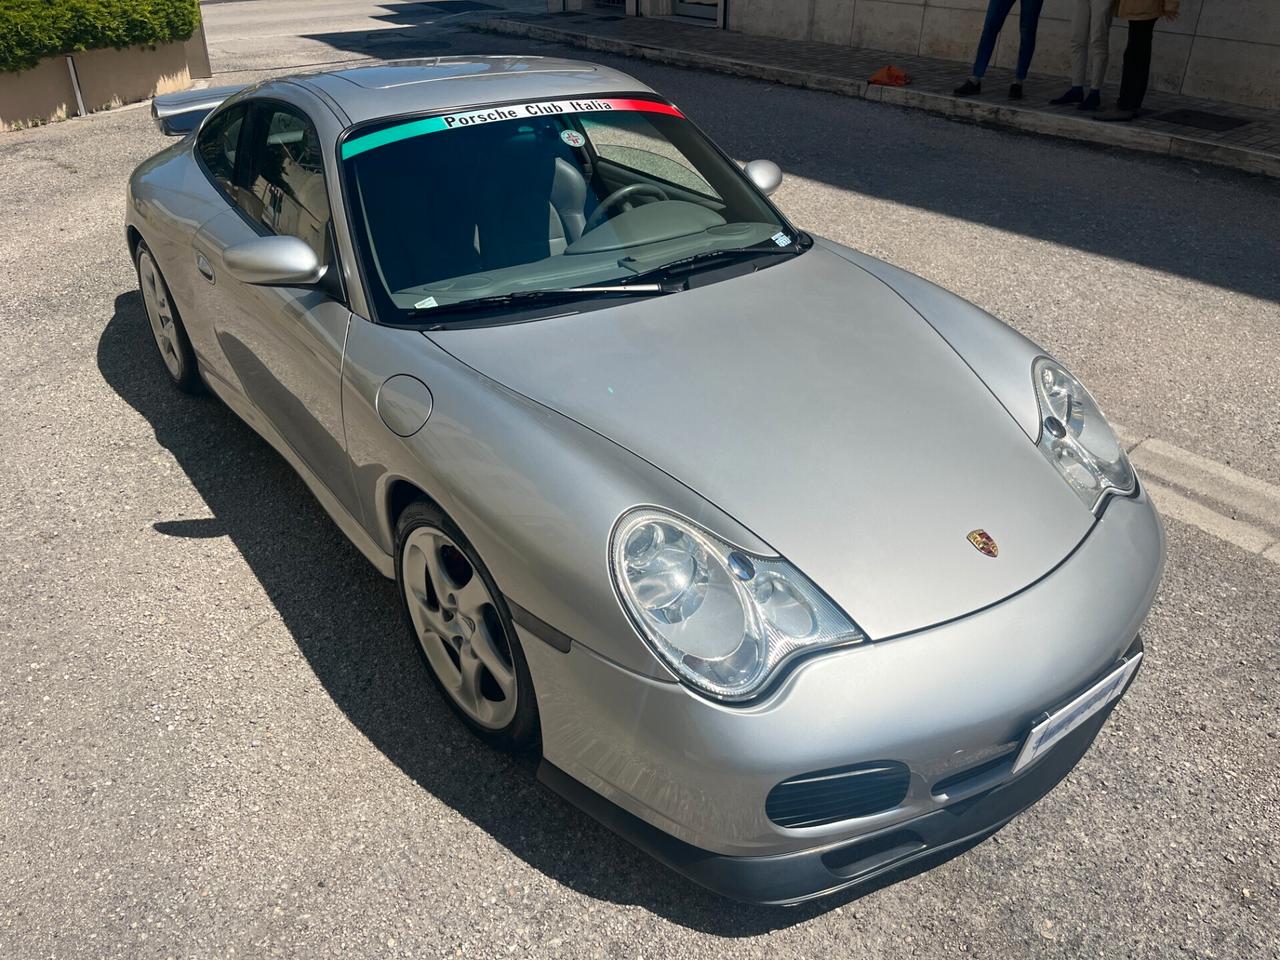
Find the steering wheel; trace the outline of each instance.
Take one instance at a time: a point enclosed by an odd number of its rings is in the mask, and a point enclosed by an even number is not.
[[[635,183],[616,190],[602,201],[593,212],[584,225],[583,233],[588,232],[598,226],[606,219],[604,215],[610,209],[623,203],[628,203],[635,197],[642,195],[648,195],[662,201],[670,199],[668,194],[660,187],[654,184],[646,183]]]

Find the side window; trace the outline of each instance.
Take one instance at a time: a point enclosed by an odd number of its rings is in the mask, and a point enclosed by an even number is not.
[[[696,168],[672,142],[661,136],[642,118],[635,115],[604,118],[583,117],[581,123],[597,154],[604,159],[629,168],[641,174],[660,179],[716,199],[721,199],[716,191],[701,177]]]
[[[256,106],[252,132],[252,163],[249,183],[243,203],[247,213],[274,233],[293,235],[309,244],[324,263],[329,261],[327,241],[330,211],[323,171],[323,154],[315,128],[303,115],[283,105],[266,103]]]
[[[229,194],[234,195],[234,177],[238,145],[245,115],[245,108],[243,104],[233,106],[217,114],[208,121],[198,135],[197,149],[205,166],[216,182]]]

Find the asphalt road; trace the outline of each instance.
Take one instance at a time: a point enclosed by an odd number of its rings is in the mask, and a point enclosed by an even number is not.
[[[952,287],[1036,339],[1073,367],[1186,507],[1169,520],[1169,568],[1145,633],[1149,663],[1089,754],[1055,792],[989,841],[927,872],[868,893],[785,911],[742,907],[713,898],[661,868],[538,786],[528,768],[491,752],[466,735],[431,691],[394,611],[394,591],[347,544],[283,462],[215,400],[183,397],[167,387],[152,345],[121,233],[123,183],[132,166],[164,144],[143,109],[125,109],[0,137],[0,338],[0,555],[0,957],[456,956],[673,957],[1280,957],[1279,565],[1224,533],[1223,519],[1280,539],[1273,499],[1280,477],[1280,184],[1177,162],[992,131],[859,101],[634,62],[617,62],[674,99],[737,158],[773,157],[789,172],[779,203],[799,223]],[[364,54],[406,56],[405,43],[370,51],[368,33],[397,29],[441,52],[562,51],[542,45],[457,31],[453,21],[368,27],[369,5],[286,3],[218,3],[205,9],[220,78],[256,77],[265,60],[301,66]],[[300,16],[318,22],[330,41],[298,40]],[[376,14],[410,15],[386,3]]]

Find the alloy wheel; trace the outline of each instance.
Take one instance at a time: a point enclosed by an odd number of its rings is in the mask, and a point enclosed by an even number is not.
[[[484,582],[456,542],[447,533],[426,524],[412,530],[403,543],[402,570],[405,599],[419,644],[444,688],[466,714],[485,729],[500,730],[512,721],[517,707],[517,679],[511,649],[493,598]]]
[[[138,269],[142,294],[151,329],[165,366],[175,379],[181,379],[183,372],[183,362],[179,334],[167,290],[149,251],[144,250],[139,256]]]

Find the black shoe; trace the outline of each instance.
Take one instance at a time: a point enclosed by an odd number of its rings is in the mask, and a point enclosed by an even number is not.
[[[958,97],[972,96],[981,93],[981,82],[970,79],[954,89],[953,94]]]
[[[1064,105],[1076,103],[1080,103],[1084,98],[1083,88],[1078,86],[1072,86],[1063,94],[1049,101],[1050,105]]]
[[[1089,94],[1080,102],[1077,109],[1084,111],[1096,111],[1100,109],[1101,103],[1100,92],[1097,90],[1091,90]]]
[[[1096,114],[1094,118],[1096,120],[1106,122],[1126,122],[1134,120],[1137,115],[1137,110],[1118,108],[1102,111]]]
[[[1019,100],[1023,99],[1023,84],[1020,82],[1014,82],[1010,87],[1008,96],[1010,100]]]

